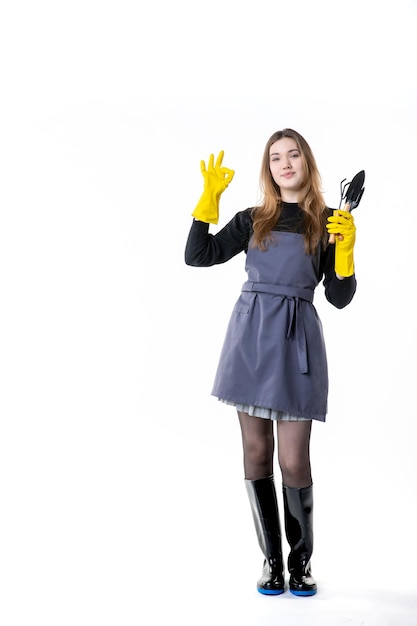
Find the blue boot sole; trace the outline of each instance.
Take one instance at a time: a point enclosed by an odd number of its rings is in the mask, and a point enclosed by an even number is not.
[[[317,592],[317,590],[307,591],[302,591],[294,590],[290,589],[290,592],[294,595],[298,596],[302,596],[306,597],[315,595]]]
[[[257,588],[257,591],[262,594],[265,595],[281,595],[283,592],[284,594],[285,589],[279,590],[266,590],[261,588]]]

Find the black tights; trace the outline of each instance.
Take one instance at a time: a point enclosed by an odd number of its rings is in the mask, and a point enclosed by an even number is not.
[[[288,487],[300,488],[310,486],[312,482],[309,447],[311,428],[311,421],[287,421],[277,420],[278,459],[282,477],[282,482]],[[273,460],[275,443],[273,426],[275,421],[252,416],[243,412],[238,412],[242,435],[245,478],[251,480],[264,478],[273,474]]]

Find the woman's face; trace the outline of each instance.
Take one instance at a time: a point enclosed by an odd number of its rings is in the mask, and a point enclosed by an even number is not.
[[[284,137],[271,145],[269,155],[269,165],[272,176],[275,182],[280,188],[282,200],[288,202],[298,202],[298,193],[302,186],[305,176],[305,169],[300,152],[294,139],[288,137]]]

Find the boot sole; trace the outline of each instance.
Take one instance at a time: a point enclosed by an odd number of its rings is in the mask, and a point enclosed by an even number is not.
[[[281,595],[283,592],[284,594],[285,589],[279,590],[266,590],[261,588],[257,588],[257,591],[263,595]]]
[[[317,592],[317,588],[316,590],[306,591],[302,591],[290,589],[290,591],[293,595],[300,596],[304,596],[304,597],[308,596],[312,596],[316,594]]]

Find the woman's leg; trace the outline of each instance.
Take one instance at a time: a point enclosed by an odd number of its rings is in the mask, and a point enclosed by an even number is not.
[[[273,424],[270,420],[250,416],[246,413],[239,412],[239,420],[241,425],[244,459],[245,484],[250,503],[259,545],[264,556],[264,563],[262,575],[257,584],[258,591],[263,594],[279,595],[284,592],[284,571],[282,553],[280,524],[273,473],[273,459],[274,447]]]
[[[289,588],[293,594],[303,596],[311,596],[317,592],[317,586],[311,572],[311,558],[313,550],[313,492],[309,448],[311,429],[311,421],[291,422],[279,421],[278,426],[278,454],[283,480],[283,493],[286,535],[290,546],[290,552],[288,558],[288,567],[290,574]]]
[[[273,466],[274,444],[273,422],[271,420],[258,417],[254,417],[244,412],[238,412],[242,436],[244,472],[246,479],[255,480],[267,477],[273,475]]]
[[[310,460],[310,447],[311,421],[284,421],[280,420],[277,422],[278,444],[278,458],[281,471],[283,484],[289,487],[293,487],[300,488],[310,486],[312,483]]]

